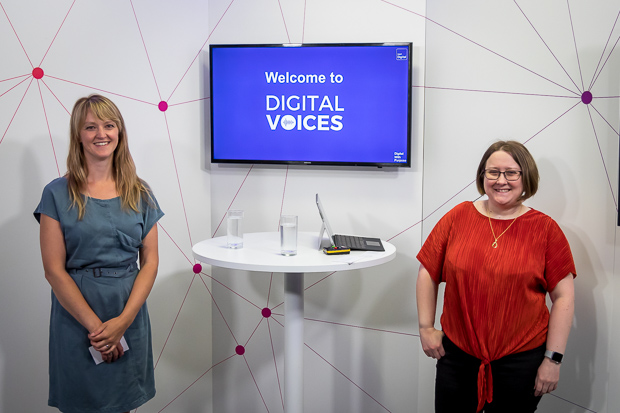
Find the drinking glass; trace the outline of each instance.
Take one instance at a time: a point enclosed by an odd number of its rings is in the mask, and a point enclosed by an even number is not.
[[[228,248],[238,249],[243,247],[243,242],[242,219],[244,214],[244,210],[229,210],[227,216],[227,244]]]
[[[293,256],[297,254],[297,237],[298,217],[294,215],[282,215],[280,221],[280,234],[281,254],[287,256]]]

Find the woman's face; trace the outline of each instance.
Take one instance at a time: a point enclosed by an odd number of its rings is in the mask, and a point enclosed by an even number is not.
[[[484,180],[484,188],[490,203],[496,207],[505,208],[514,207],[521,204],[521,201],[518,201],[523,192],[523,181],[521,175],[517,181],[507,181],[504,174],[501,174],[497,180],[489,180],[485,175]],[[493,169],[502,172],[509,170],[521,171],[521,169],[512,156],[508,153],[500,150],[493,153],[487,160],[485,170]]]
[[[86,159],[91,162],[97,162],[108,159],[112,159],[115,150],[118,144],[118,139],[119,131],[115,122],[110,120],[102,120],[96,117],[89,108],[84,123],[80,131],[80,138]]]

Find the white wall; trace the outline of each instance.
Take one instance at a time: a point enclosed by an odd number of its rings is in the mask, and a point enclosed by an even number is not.
[[[46,183],[65,172],[69,111],[75,99],[99,89],[117,102],[129,126],[130,144],[140,175],[152,185],[166,214],[160,228],[160,273],[149,302],[153,327],[158,395],[139,411],[197,412],[281,411],[283,336],[282,305],[268,321],[260,316],[260,308],[277,306],[283,299],[282,275],[217,271],[205,266],[201,274],[194,276],[190,245],[213,235],[229,205],[246,210],[246,231],[275,231],[280,211],[299,215],[301,231],[316,231],[320,223],[312,199],[318,191],[338,231],[376,235],[392,241],[399,251],[394,262],[371,269],[335,274],[315,285],[326,273],[306,276],[306,305],[305,402],[307,411],[338,412],[432,412],[434,365],[419,349],[415,308],[416,252],[438,218],[458,202],[477,198],[472,176],[483,150],[498,137],[525,141],[539,164],[542,178],[540,191],[528,204],[556,218],[570,241],[578,268],[576,315],[558,390],[542,400],[539,412],[612,412],[620,410],[618,360],[613,351],[620,334],[615,260],[618,253],[616,235],[620,64],[617,47],[607,59],[620,34],[617,2],[498,2],[490,0],[381,1],[377,0],[183,1],[31,1],[3,0],[0,18],[0,189],[0,411],[46,411],[49,289],[42,275],[38,245],[38,227],[31,214]],[[414,46],[413,168],[398,171],[357,168],[262,167],[209,165],[204,154],[208,137],[208,67],[205,42],[224,43],[412,41]],[[580,104],[578,96],[603,67],[591,90],[595,98],[591,105]],[[38,81],[27,75],[40,64],[46,75]],[[233,356],[235,341],[246,346],[245,357]],[[155,105],[163,99],[173,105],[163,114]]]
[[[140,175],[151,184],[165,214],[159,232],[160,270],[149,304],[153,326],[154,354],[159,361],[156,369],[157,397],[140,411],[159,411],[199,378],[198,382],[169,407],[169,411],[210,411],[211,375],[200,378],[211,366],[210,301],[204,283],[192,273],[191,241],[210,237],[210,178],[204,167],[204,115],[209,107],[200,52],[210,33],[207,3],[154,1],[2,1],[0,15],[0,48],[3,57],[0,66],[0,184],[1,191],[0,222],[0,412],[47,412],[47,350],[50,289],[43,276],[38,243],[38,226],[32,215],[45,184],[64,173],[68,142],[69,112],[77,98],[98,91],[112,98],[119,106],[127,123],[130,146]],[[39,82],[29,75],[39,64],[46,74]],[[170,107],[165,113],[156,106],[160,100],[169,101]]]
[[[427,234],[442,214],[454,204],[477,197],[473,175],[483,149],[498,138],[513,138],[526,143],[538,163],[541,179],[539,194],[525,203],[556,218],[570,242],[579,274],[576,280],[576,309],[574,326],[568,345],[559,388],[553,395],[544,397],[538,410],[550,412],[614,412],[620,408],[618,397],[617,359],[613,358],[613,340],[618,328],[614,261],[618,253],[616,235],[618,158],[619,66],[618,49],[606,60],[620,33],[620,27],[613,27],[618,14],[618,4],[613,2],[550,2],[434,1],[428,3],[427,16],[439,24],[427,23],[427,64],[426,77],[424,215],[428,215],[461,189],[468,187],[425,221],[423,233]],[[595,100],[589,105],[581,104],[579,97],[584,90],[591,90]],[[590,81],[596,77],[598,63],[602,56],[600,76],[589,89]],[[431,390],[433,383],[421,381],[421,392]],[[422,374],[431,374],[432,366],[425,362]],[[450,90],[430,89],[439,86]]]

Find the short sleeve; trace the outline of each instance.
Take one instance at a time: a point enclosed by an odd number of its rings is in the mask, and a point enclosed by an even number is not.
[[[456,214],[455,210],[462,206],[460,205],[450,211],[440,219],[433,229],[424,243],[417,257],[420,263],[426,268],[434,282],[438,284],[445,281],[442,276],[444,263],[448,242]]]
[[[33,214],[36,220],[40,223],[40,215],[44,214],[52,218],[57,221],[60,221],[60,217],[54,187],[58,185],[58,180],[54,180],[44,188],[40,202],[36,208]]]
[[[576,278],[576,270],[571,250],[567,239],[559,226],[555,221],[551,220],[547,237],[547,245],[545,257],[545,278],[547,282],[547,291],[552,291],[559,282],[570,273]]]
[[[142,240],[146,237],[152,228],[164,214],[159,205],[154,195],[150,191],[150,199],[143,201],[143,227]]]

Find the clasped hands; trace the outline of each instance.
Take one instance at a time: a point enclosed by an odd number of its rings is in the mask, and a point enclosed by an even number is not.
[[[103,323],[89,334],[88,337],[93,348],[101,353],[103,361],[110,363],[116,361],[125,354],[120,341],[127,328],[120,318],[116,317],[109,320]]]

